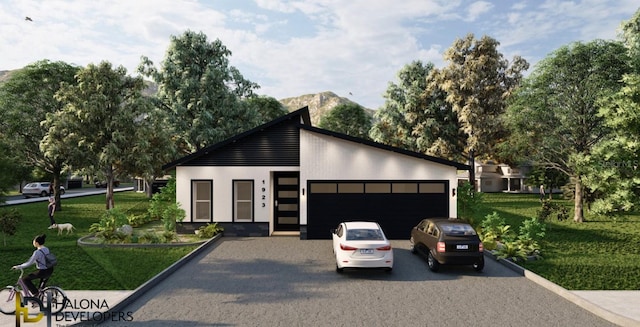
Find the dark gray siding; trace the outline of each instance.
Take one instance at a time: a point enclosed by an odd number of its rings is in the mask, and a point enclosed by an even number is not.
[[[215,150],[214,153],[205,154],[183,164],[185,166],[300,166],[299,151],[300,146],[298,121],[294,119],[284,121],[278,125],[265,129],[257,131],[247,137],[233,141],[220,148]]]

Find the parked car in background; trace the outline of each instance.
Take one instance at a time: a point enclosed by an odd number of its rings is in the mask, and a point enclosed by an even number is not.
[[[382,268],[392,272],[393,264],[393,251],[390,242],[377,222],[371,222],[355,221],[353,222],[343,222],[338,225],[336,229],[332,230],[333,252],[335,255],[337,272],[341,272],[346,268]]]
[[[53,194],[50,190],[51,182],[31,182],[23,187],[22,191],[22,195],[26,198],[33,197],[41,197],[48,196]],[[60,186],[60,194],[64,194],[66,189],[62,186]]]
[[[106,188],[107,186],[107,181],[101,181],[97,180],[94,182],[96,188]],[[113,182],[113,186],[115,187],[119,187],[120,183],[120,181],[118,180],[114,180]]]
[[[417,253],[425,257],[427,261],[429,269],[435,272],[439,270],[440,265],[472,265],[476,271],[482,271],[484,267],[484,262],[483,245],[477,233],[471,225],[466,221],[454,218],[429,218],[423,220],[411,230],[411,236],[410,240],[412,253]]]

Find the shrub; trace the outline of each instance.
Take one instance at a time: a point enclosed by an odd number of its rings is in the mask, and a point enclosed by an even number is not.
[[[141,243],[150,243],[154,244],[158,243],[162,243],[162,239],[161,238],[155,231],[152,230],[148,230],[138,237],[138,242]]]
[[[517,262],[521,260],[524,261],[527,259],[527,253],[526,251],[519,242],[505,242],[495,251],[495,255],[500,259],[510,259]]]
[[[511,230],[510,225],[506,225],[505,219],[501,217],[495,210],[492,214],[487,214],[482,222],[480,230],[481,231],[480,235],[483,242],[483,244],[487,242],[490,246],[492,242],[504,242],[513,240],[514,238],[513,232]],[[488,250],[492,250],[489,247]]]
[[[214,224],[208,224],[205,226],[201,226],[198,230],[198,231],[197,235],[201,238],[211,238],[220,233],[223,232],[224,229],[216,223],[212,223]]]
[[[473,187],[469,182],[464,182],[458,186],[457,195],[457,209],[459,217],[468,221],[474,226],[477,226],[477,221],[476,216],[482,206],[484,200],[483,193],[478,192],[474,192]]]
[[[99,222],[91,225],[89,231],[95,233],[96,237],[100,238],[106,241],[112,241],[123,240],[123,237],[117,231],[118,228],[129,223],[128,219],[125,213],[117,208],[113,208],[104,212]]]
[[[12,236],[16,233],[18,224],[22,217],[20,213],[15,209],[8,210],[0,210],[0,231],[3,235],[3,243],[6,247],[6,240],[7,236]]]
[[[150,220],[162,220],[164,225],[165,231],[175,231],[176,222],[181,222],[186,216],[185,211],[179,207],[179,203],[176,202],[176,183],[175,178],[170,178],[166,186],[162,188],[160,192],[154,194],[150,202],[148,213]]]
[[[535,218],[530,218],[523,221],[522,225],[520,227],[519,234],[518,238],[526,240],[540,240],[545,237],[546,225],[542,222]]]
[[[566,220],[568,217],[568,209],[565,207],[549,200],[543,200],[541,204],[541,209],[537,210],[538,219],[542,221],[546,221],[551,218],[551,216],[555,214],[557,220],[560,221]]]

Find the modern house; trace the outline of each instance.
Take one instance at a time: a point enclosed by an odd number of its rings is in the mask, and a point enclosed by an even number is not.
[[[518,167],[512,167],[506,164],[499,164],[492,161],[483,162],[477,161],[474,164],[475,170],[476,190],[479,192],[491,193],[498,192],[523,193],[537,192],[539,188],[533,188],[529,186],[525,185],[526,175],[532,168],[526,166]],[[469,177],[468,171],[460,171],[458,175],[459,181],[468,181]]]
[[[186,212],[186,218],[181,225],[184,230],[195,229],[205,224],[215,222],[224,227],[224,234],[234,236],[298,235],[302,239],[330,239],[330,229],[336,227],[340,221],[359,220],[377,221],[390,239],[408,239],[411,228],[424,217],[456,217],[456,201],[457,171],[470,168],[466,165],[310,126],[309,110],[305,107],[260,126],[167,164],[162,169],[176,171],[177,200]]]

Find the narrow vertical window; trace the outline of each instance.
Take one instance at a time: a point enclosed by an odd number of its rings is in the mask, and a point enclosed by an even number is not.
[[[254,181],[244,181],[238,180],[233,182],[234,193],[234,221],[253,221],[253,205]]]
[[[192,181],[192,197],[193,201],[192,206],[193,210],[192,215],[193,221],[212,221],[212,195],[213,191],[212,187],[213,181]]]

